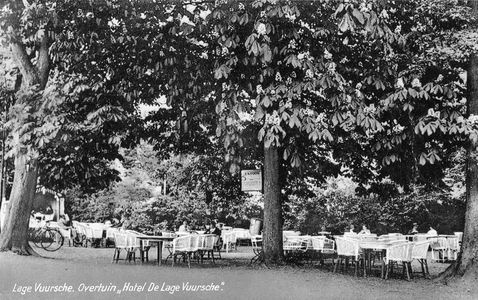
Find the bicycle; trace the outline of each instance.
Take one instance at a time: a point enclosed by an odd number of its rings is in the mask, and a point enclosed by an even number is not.
[[[36,247],[40,248],[40,247],[47,251],[53,252],[58,250],[62,247],[64,242],[64,238],[60,231],[56,228],[50,227],[48,223],[44,226],[35,228],[29,228],[29,239]]]

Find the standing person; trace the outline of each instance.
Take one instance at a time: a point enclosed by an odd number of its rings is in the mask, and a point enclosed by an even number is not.
[[[363,224],[362,226],[362,230],[357,234],[371,234],[370,230],[369,230],[365,224]]]
[[[418,225],[417,223],[413,223],[413,228],[409,230],[408,235],[413,235],[418,234]]]

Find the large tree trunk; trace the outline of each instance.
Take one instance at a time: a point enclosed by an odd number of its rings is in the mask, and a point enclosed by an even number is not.
[[[4,227],[0,235],[0,251],[11,251],[23,255],[29,255],[34,253],[29,245],[27,240],[28,230],[28,225],[30,213],[33,207],[33,201],[36,188],[37,176],[37,162],[33,160],[27,161],[21,157],[15,158],[15,175],[6,218]]]
[[[29,245],[27,238],[29,223],[29,217],[32,210],[38,175],[38,156],[37,149],[22,144],[16,145],[17,151],[15,155],[15,167],[14,180],[10,197],[8,204],[4,226],[0,234],[0,251],[11,251],[23,255],[29,255],[35,253]],[[25,46],[18,41],[13,41],[10,45],[11,52],[16,64],[22,75],[22,80],[21,89],[28,90],[35,86],[38,86],[36,93],[42,93],[47,84],[49,71],[48,42],[48,38],[45,33],[42,38],[38,49],[39,53],[36,65],[33,65],[27,54]],[[41,97],[36,97],[17,97],[17,103],[25,101],[33,107],[37,105],[31,101],[41,101]],[[22,126],[24,119],[16,126]]]
[[[478,142],[471,142],[467,150],[466,173],[466,202],[465,225],[462,244],[461,253],[456,261],[436,279],[440,281],[446,281],[457,278],[463,278],[464,282],[472,285],[476,285],[478,274],[478,180]],[[478,56],[474,53],[470,58],[467,75],[468,101],[468,111],[469,115],[478,115]],[[478,4],[476,0],[472,4],[475,15],[478,13]]]
[[[264,149],[264,220],[263,243],[264,259],[266,263],[273,263],[282,260],[283,256],[282,220],[281,203],[281,190],[279,182],[279,157],[277,147],[272,146]]]

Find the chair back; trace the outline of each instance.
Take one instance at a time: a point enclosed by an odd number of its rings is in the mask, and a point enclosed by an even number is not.
[[[448,242],[446,237],[435,237],[433,238],[429,238],[430,246],[433,250],[443,250],[448,248]]]
[[[324,244],[322,252],[336,253],[335,252],[335,241],[331,239],[326,238],[324,242]]]
[[[126,233],[118,231],[114,231],[113,234],[115,242],[115,247],[117,248],[121,248],[126,249],[128,245],[128,238]]]
[[[83,226],[83,228],[85,235],[87,239],[92,239],[93,237],[93,232],[91,227],[89,226]]]
[[[82,235],[86,236],[86,231],[85,227],[87,227],[83,224],[78,222],[76,222],[75,228],[76,228],[78,233]]]
[[[114,239],[114,232],[117,231],[115,232],[119,231],[118,228],[108,228],[106,231],[106,238]]]
[[[287,236],[284,241],[283,244],[283,250],[299,250],[306,251],[308,248],[309,244],[310,236]]]
[[[199,235],[198,248],[200,250],[208,251],[212,251],[214,247],[215,243],[215,235],[211,234],[207,234],[203,235]]]
[[[140,246],[140,242],[138,238],[138,234],[131,232],[126,232],[127,240],[127,247],[132,251],[139,248]]]
[[[251,243],[253,248],[262,248],[262,236],[260,235],[254,235],[252,236],[251,237]]]
[[[458,239],[458,241],[461,243],[462,242],[463,232],[454,232],[454,235],[456,235]]]
[[[223,240],[224,244],[232,243],[236,243],[236,232],[232,231],[228,231],[230,232],[226,232],[223,236]]]
[[[335,252],[335,241],[331,239],[329,239],[324,236],[312,236],[309,241],[309,249],[316,250],[314,251],[329,252]]]
[[[188,252],[194,252],[198,250],[200,245],[199,244],[202,238],[201,239],[201,235],[197,234],[193,234],[187,237],[189,237],[188,250]]]
[[[335,241],[337,249],[337,255],[348,256],[356,257],[355,258],[355,260],[358,260],[359,254],[359,242],[358,240],[345,238],[337,237]]]
[[[182,252],[187,252],[190,247],[190,236],[182,236],[174,238],[173,243],[173,253]]]
[[[412,250],[412,259],[427,259],[428,251],[428,250],[430,243],[429,241],[424,241],[426,242],[417,242],[413,243]]]
[[[104,231],[102,227],[88,226],[91,230],[91,234],[92,238],[96,239],[100,239],[103,238],[103,231]]]
[[[407,242],[403,243],[397,243],[393,245],[386,249],[386,264],[388,264],[390,260],[394,261],[409,262],[412,260],[412,249],[413,243]]]
[[[447,237],[448,245],[448,249],[455,251],[459,251],[460,249],[459,242],[459,238],[457,237],[449,237],[448,239]]]
[[[326,239],[325,236],[312,236],[310,239],[309,244],[309,248],[313,249],[311,250],[321,251],[324,249],[325,239]]]

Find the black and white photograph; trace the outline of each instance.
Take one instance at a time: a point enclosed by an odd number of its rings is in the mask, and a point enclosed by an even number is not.
[[[91,300],[141,299],[382,300],[478,300],[478,0],[0,0],[0,299]]]

